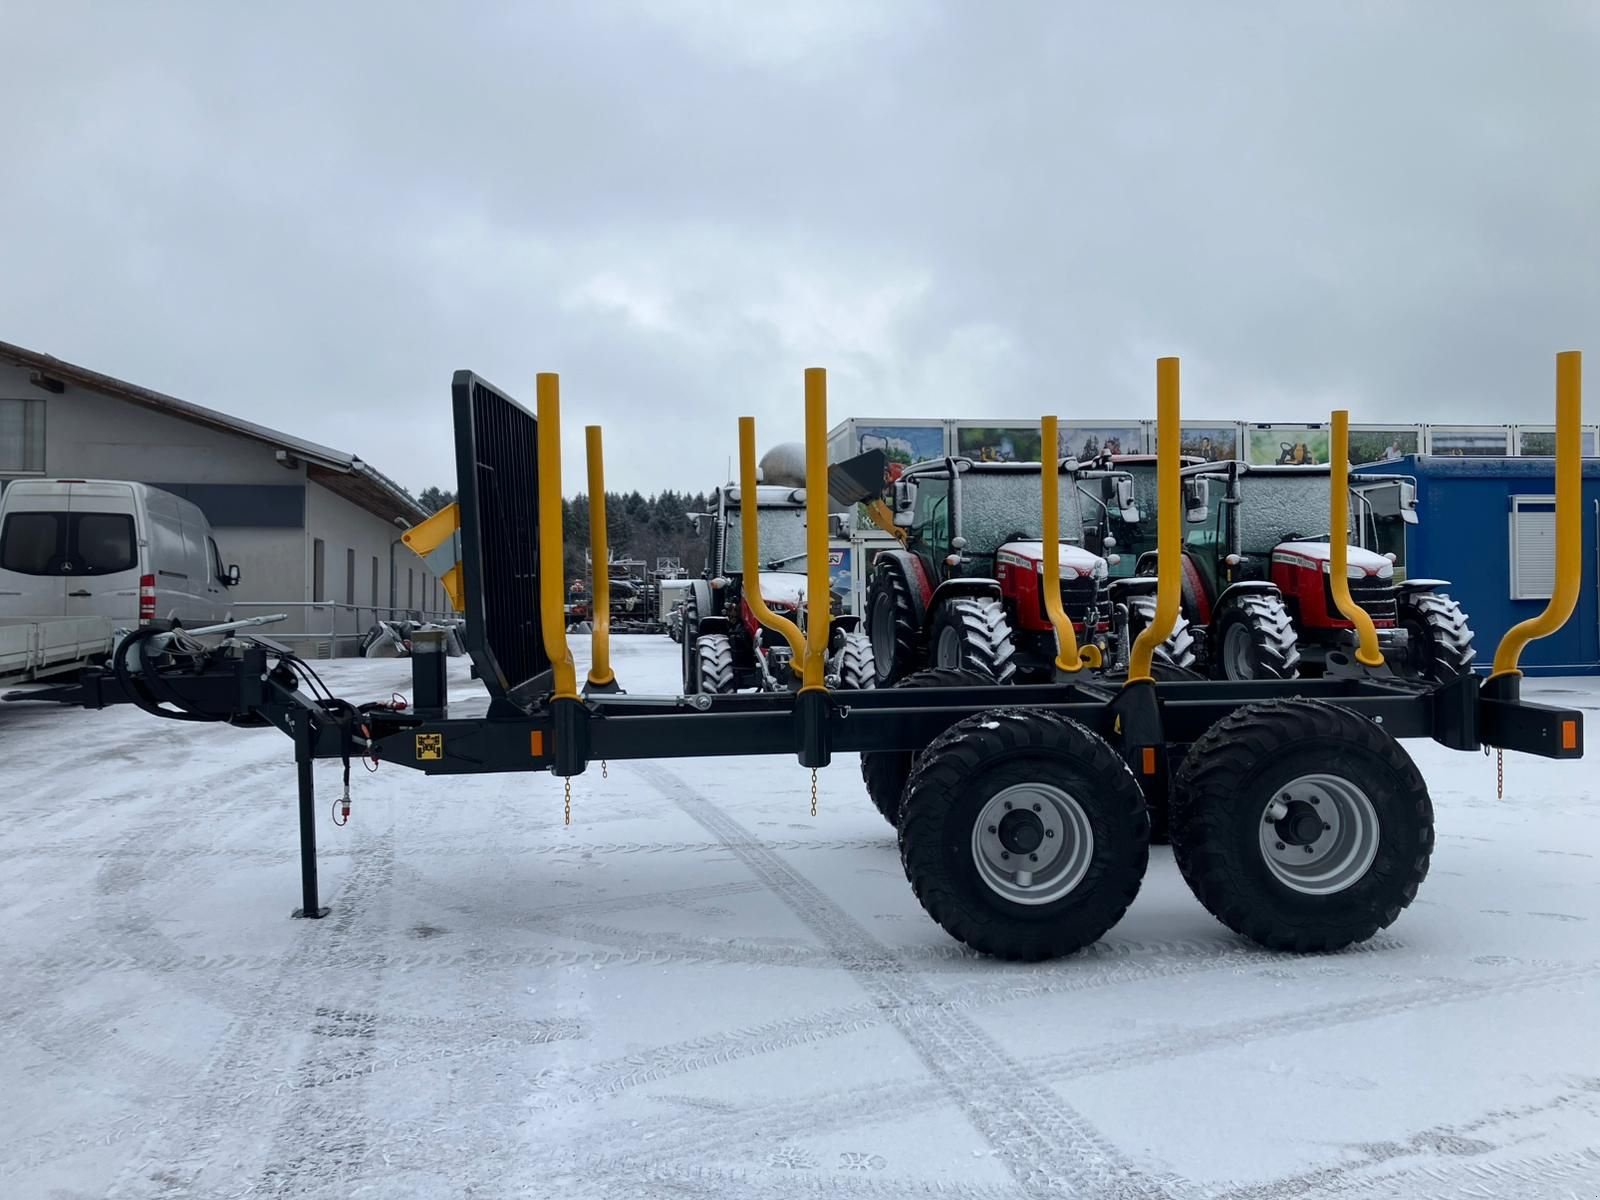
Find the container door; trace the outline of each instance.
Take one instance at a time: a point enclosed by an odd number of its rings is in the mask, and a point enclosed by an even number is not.
[[[54,618],[65,615],[67,586],[63,570],[67,557],[69,520],[67,484],[46,493],[11,485],[10,505],[0,522],[0,614],[10,617]]]
[[[66,562],[62,565],[66,584],[66,616],[102,617],[129,623],[138,615],[141,583],[139,544],[134,491],[130,485],[117,483],[74,483],[70,485]]]

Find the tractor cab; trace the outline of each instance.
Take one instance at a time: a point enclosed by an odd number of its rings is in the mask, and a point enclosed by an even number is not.
[[[1044,555],[1054,552],[1059,563],[1062,605],[1078,639],[1100,645],[1112,660],[1129,639],[1118,634],[1107,559],[1085,544],[1114,548],[1116,541],[1105,522],[1106,505],[1085,505],[1086,488],[1105,486],[1113,492],[1124,525],[1138,519],[1131,480],[1123,473],[1066,462],[1052,465],[1071,478],[1059,491],[1061,541],[1051,549],[1042,540],[1042,466],[1037,463],[993,463],[951,458],[917,465],[900,475],[893,488],[894,521],[906,534],[904,550],[880,553],[869,590],[868,619],[879,685],[927,666],[976,670],[1005,683],[1020,673],[1025,679],[1050,675],[1057,650],[1042,588]]]
[[[1155,454],[1103,454],[1081,461],[1077,474],[1078,486],[1085,509],[1085,546],[1106,558],[1111,580],[1136,576],[1139,559],[1156,549],[1158,499]],[[1181,467],[1201,466],[1206,461],[1196,456],[1181,456]]]
[[[1182,471],[1186,513],[1182,594],[1184,612],[1194,626],[1208,630],[1204,657],[1212,675],[1225,678],[1289,677],[1302,671],[1319,674],[1329,651],[1354,647],[1354,625],[1337,608],[1330,581],[1332,554],[1331,509],[1327,466],[1253,465],[1233,461],[1186,468]],[[1346,542],[1346,571],[1352,600],[1373,620],[1385,658],[1400,672],[1447,679],[1470,668],[1472,634],[1458,606],[1440,591],[1446,580],[1398,580],[1395,562],[1404,555],[1404,525],[1415,522],[1415,484],[1407,477],[1369,476],[1352,490],[1350,527],[1338,533]],[[1154,554],[1141,557],[1140,574],[1155,574]],[[1395,550],[1377,552],[1379,528]]]

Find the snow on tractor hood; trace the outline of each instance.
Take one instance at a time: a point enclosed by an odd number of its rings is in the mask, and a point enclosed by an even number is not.
[[[1327,542],[1294,541],[1280,544],[1272,551],[1272,561],[1292,566],[1317,567],[1327,573],[1331,567],[1331,544]],[[1348,546],[1347,551],[1347,575],[1352,578],[1376,577],[1382,579],[1392,578],[1394,570],[1392,561],[1384,556],[1357,546]]]
[[[1061,542],[1058,551],[1058,558],[1064,579],[1080,577],[1105,578],[1109,572],[1106,560],[1080,547]],[[1041,569],[1044,555],[1044,544],[1040,541],[1019,541],[1003,544],[997,552],[997,563]]]
[[[776,607],[797,608],[804,601],[807,588],[806,575],[790,572],[762,572],[759,577],[761,598],[770,606]]]

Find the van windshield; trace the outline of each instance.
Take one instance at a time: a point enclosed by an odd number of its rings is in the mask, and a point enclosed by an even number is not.
[[[125,513],[9,512],[0,531],[0,569],[30,575],[61,575],[84,576],[112,574],[133,569],[137,563],[133,518]]]

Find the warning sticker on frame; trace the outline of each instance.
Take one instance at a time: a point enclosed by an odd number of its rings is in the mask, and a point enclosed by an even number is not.
[[[415,736],[415,757],[419,761],[441,760],[443,756],[443,739],[441,733],[420,733]]]

